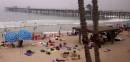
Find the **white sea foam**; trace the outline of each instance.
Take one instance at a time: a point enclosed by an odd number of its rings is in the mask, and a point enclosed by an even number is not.
[[[57,20],[59,19],[55,20],[57,19],[51,20],[47,19],[47,20],[40,19],[42,20],[32,20],[22,21],[18,21],[4,22],[0,22],[0,27],[2,30],[0,30],[0,32],[3,31],[4,31],[5,28],[8,28],[10,32],[11,31],[16,31],[23,27],[24,27],[30,30],[30,31],[34,31],[34,26],[36,28],[35,31],[42,32],[58,32],[59,30],[64,31],[71,31],[72,29],[72,27],[80,26],[78,25],[80,24],[78,20]],[[115,26],[118,22],[119,23],[121,24],[130,22],[128,19],[110,19],[112,20],[100,21],[99,20],[99,24],[102,25],[110,25],[115,24]],[[91,21],[87,21],[87,25],[91,25],[94,23]],[[2,29],[3,27],[4,29]]]

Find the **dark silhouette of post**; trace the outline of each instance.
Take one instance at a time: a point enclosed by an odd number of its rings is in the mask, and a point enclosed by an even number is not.
[[[81,32],[82,36],[82,41],[84,45],[85,54],[86,62],[92,62],[91,57],[88,46],[88,33],[86,31],[87,26],[86,22],[85,13],[84,4],[84,0],[78,0],[79,11],[80,19]]]
[[[99,48],[101,47],[99,39],[98,28],[98,26],[99,22],[98,24],[99,18],[98,5],[98,1],[96,0],[92,0],[93,7],[92,12],[93,28],[94,30],[93,36],[94,36],[93,42],[95,43],[94,51],[95,55],[95,62],[100,62]]]

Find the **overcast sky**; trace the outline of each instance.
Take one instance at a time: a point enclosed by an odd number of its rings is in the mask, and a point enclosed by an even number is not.
[[[47,8],[51,9],[49,8],[58,9],[67,9],[65,8],[70,9],[77,9],[78,7],[78,3],[77,5],[78,1],[79,0],[0,0],[0,8],[10,6],[14,6],[25,7],[29,6],[33,8]],[[126,11],[130,11],[130,0],[97,0],[99,1],[99,5],[98,3],[100,9],[105,10],[119,10]],[[85,5],[92,2],[91,1],[91,0],[84,0]]]

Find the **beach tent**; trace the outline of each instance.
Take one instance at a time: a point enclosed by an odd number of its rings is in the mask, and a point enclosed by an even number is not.
[[[18,30],[18,40],[28,40],[32,39],[32,33],[27,30],[28,29],[23,28],[22,29],[21,28],[19,32]]]
[[[7,32],[3,35],[5,36],[5,41],[10,42],[16,42],[17,40],[17,33],[15,32]]]

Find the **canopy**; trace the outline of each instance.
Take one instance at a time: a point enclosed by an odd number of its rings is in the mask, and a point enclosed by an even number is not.
[[[32,33],[27,30],[28,29],[23,28],[19,30],[21,31],[18,32],[18,39],[21,40],[28,40],[32,39]]]
[[[104,32],[116,30],[119,30],[119,28],[117,28],[109,26],[99,26],[98,29],[99,34],[100,32]],[[86,32],[88,32],[93,33],[94,31],[93,26],[89,26],[86,28]],[[77,31],[81,31],[81,28],[79,27],[74,27],[71,29],[75,29]]]
[[[13,32],[6,32],[5,35],[5,41],[10,42],[16,42],[17,40],[17,33]]]
[[[127,23],[127,27],[130,28],[130,23]]]

